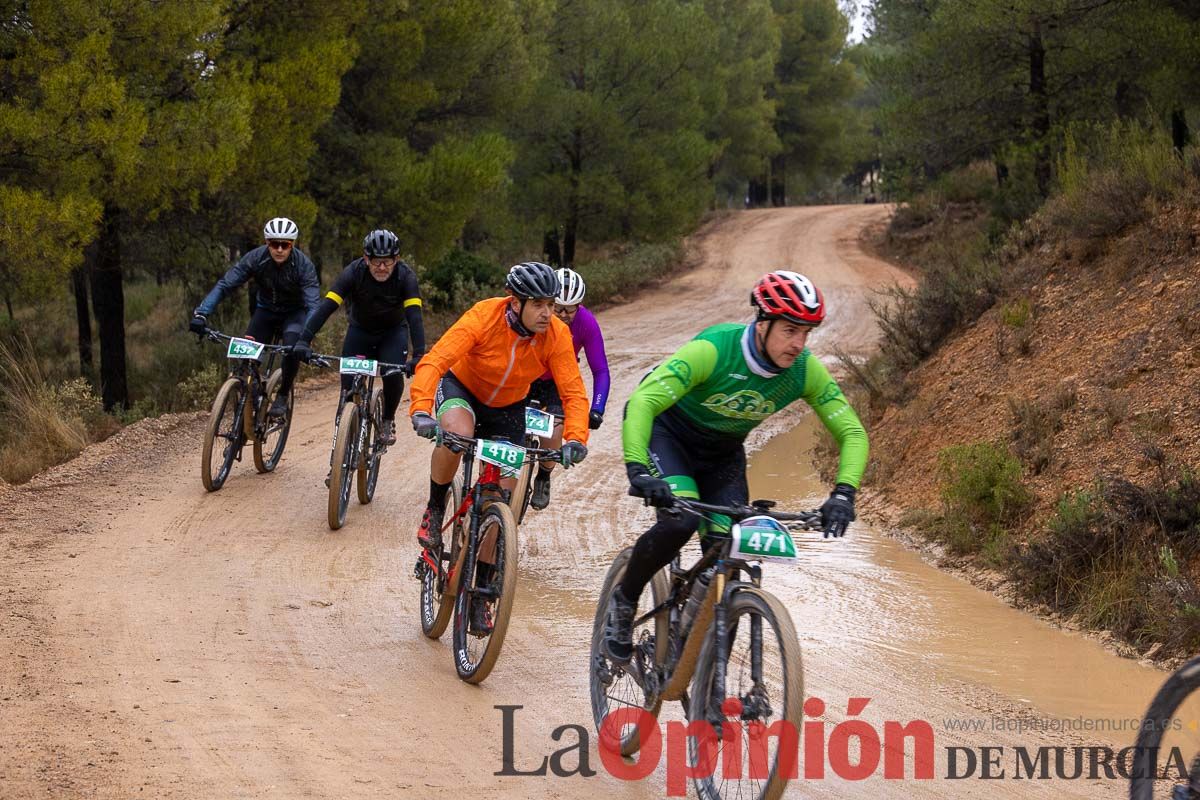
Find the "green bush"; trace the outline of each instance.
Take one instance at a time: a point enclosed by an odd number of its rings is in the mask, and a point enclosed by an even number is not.
[[[1049,199],[1041,212],[1049,223],[1077,236],[1094,238],[1112,235],[1146,219],[1153,211],[1153,201],[1167,200],[1191,184],[1184,161],[1179,158],[1167,133],[1158,127],[1147,128],[1135,122],[1119,122],[1106,126],[1075,126],[1066,133],[1063,151],[1056,164],[1057,193]]]
[[[422,290],[440,308],[450,308],[461,310],[483,297],[494,296],[501,293],[508,267],[457,248],[452,250],[435,263],[419,270]]]
[[[1012,524],[1028,506],[1032,498],[1021,480],[1021,464],[1005,449],[989,442],[947,447],[940,452],[938,467],[942,485],[941,497],[946,515],[962,518],[975,525]]]
[[[610,257],[577,264],[575,268],[584,279],[587,289],[586,304],[592,308],[622,301],[629,293],[652,283],[668,275],[681,264],[682,250],[680,243],[652,243],[632,246]]]

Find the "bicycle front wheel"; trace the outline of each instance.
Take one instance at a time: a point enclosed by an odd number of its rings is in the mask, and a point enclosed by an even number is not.
[[[243,407],[244,385],[239,379],[230,377],[220,388],[213,402],[203,442],[201,472],[202,482],[207,491],[216,491],[222,487],[244,442],[239,411]]]
[[[710,627],[697,664],[688,711],[688,721],[708,721],[716,732],[710,747],[698,746],[695,739],[689,745],[690,763],[704,766],[694,783],[698,797],[704,800],[755,798],[762,800],[778,800],[789,780],[798,774],[798,750],[803,698],[803,680],[800,647],[790,615],[776,597],[758,589],[735,591],[727,606],[726,621],[729,632],[728,651],[717,653],[714,626]],[[721,727],[736,724],[741,733],[735,739],[739,754],[725,753],[726,741]],[[725,689],[714,686],[718,658],[725,664]],[[738,700],[742,711],[727,716],[722,706],[728,700]],[[740,767],[735,776],[726,775],[725,764],[736,756]]]
[[[283,453],[289,435],[294,403],[294,392],[289,390],[287,411],[283,420],[271,419],[268,415],[268,410],[278,395],[282,377],[282,369],[277,369],[271,375],[266,384],[264,397],[259,406],[253,448],[253,453],[256,470],[260,473],[272,472],[276,467]]]
[[[360,455],[358,462],[357,493],[360,504],[368,504],[372,501],[377,484],[381,458],[379,438],[383,409],[382,389],[377,389],[372,393],[369,408],[369,417],[366,421],[367,430],[363,443],[366,449]]]
[[[465,518],[460,518],[451,526],[448,543],[443,533],[443,546],[435,553],[430,554],[439,565],[436,569],[424,561],[425,553],[421,554],[418,566],[422,580],[420,602],[422,632],[429,638],[438,639],[445,630],[453,612],[459,579],[465,555]],[[462,476],[455,476],[447,502],[447,514],[453,515],[462,503]]]
[[[337,433],[337,440],[334,451],[328,492],[327,519],[329,526],[333,531],[343,527],[349,502],[359,439],[359,416],[358,407],[351,403],[346,403],[342,411]]]
[[[460,580],[454,606],[453,650],[457,673],[466,683],[479,684],[490,674],[501,652],[516,592],[517,576],[517,524],[509,506],[499,502],[493,502],[486,507],[481,516],[478,537],[479,545],[494,540],[492,564],[480,566],[481,547],[477,545],[474,568]],[[475,621],[485,621],[484,626],[477,625]]]
[[[1200,661],[1199,656],[1186,663],[1168,678],[1152,700],[1139,728],[1135,744],[1130,791],[1131,800],[1194,798],[1200,797],[1200,736],[1192,727],[1200,712]],[[1182,759],[1188,759],[1188,775],[1177,774],[1183,770],[1174,768]],[[1175,760],[1176,749],[1181,759]]]

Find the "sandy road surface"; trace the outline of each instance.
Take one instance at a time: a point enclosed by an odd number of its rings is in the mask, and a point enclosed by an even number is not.
[[[206,495],[198,478],[200,415],[143,423],[20,489],[0,494],[0,797],[466,797],[656,797],[664,794],[661,773],[639,784],[609,777],[591,748],[595,778],[501,777],[501,704],[522,705],[515,717],[517,767],[527,769],[578,735],[551,742],[552,729],[574,722],[591,731],[585,668],[594,596],[607,558],[643,524],[645,512],[623,496],[618,410],[639,376],[706,324],[748,318],[748,286],[765,269],[787,267],[804,271],[822,287],[831,306],[830,321],[812,338],[813,349],[864,352],[876,337],[864,300],[871,289],[903,277],[858,249],[858,231],[887,213],[883,206],[846,206],[737,213],[715,221],[694,242],[703,264],[670,284],[602,315],[614,379],[609,421],[593,438],[588,462],[556,482],[552,509],[532,516],[521,530],[522,570],[517,607],[501,661],[483,687],[458,682],[446,643],[429,642],[418,631],[413,535],[427,489],[428,444],[406,434],[385,459],[377,499],[368,507],[352,505],[345,529],[327,530],[323,486],[334,392],[327,386],[302,393],[287,452],[277,473],[261,477],[241,463],[221,492]],[[884,719],[908,720],[1007,708],[1024,700],[999,669],[992,679],[954,667],[963,650],[941,623],[912,617],[944,603],[972,603],[982,625],[1013,611],[925,567],[915,557],[860,525],[844,556],[818,552],[819,589],[802,574],[779,582],[804,634],[809,688],[836,705],[852,694],[883,698]],[[809,469],[782,438],[755,459],[755,478],[796,497],[817,489]],[[962,785],[873,783],[873,796],[957,795]],[[1108,785],[1059,784],[1055,796],[1116,796]],[[790,794],[842,796],[853,786],[797,783]],[[1079,648],[1079,641],[1046,628],[1046,638],[1025,646]],[[932,663],[916,643],[925,635],[946,659]],[[1107,670],[1104,652],[1083,647],[1085,663]],[[995,793],[1027,796],[1029,784],[988,787]],[[930,600],[923,587],[943,588],[951,599]],[[867,623],[850,634],[842,612]],[[1023,616],[1010,629],[1026,631]]]

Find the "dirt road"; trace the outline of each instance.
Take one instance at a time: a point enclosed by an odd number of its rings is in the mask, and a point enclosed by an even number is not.
[[[272,476],[240,464],[222,491],[206,495],[198,477],[201,415],[142,423],[23,487],[0,494],[0,598],[0,797],[422,797],[659,797],[665,791],[661,770],[640,783],[616,780],[598,762],[587,699],[586,655],[594,597],[607,559],[645,524],[645,511],[624,498],[618,426],[621,405],[639,376],[707,323],[748,319],[748,286],[767,268],[802,270],[824,289],[831,317],[810,342],[816,352],[868,350],[877,335],[864,301],[870,290],[904,276],[858,249],[859,230],[887,213],[883,207],[849,206],[736,213],[710,224],[694,241],[702,265],[666,286],[601,315],[615,381],[607,423],[593,438],[588,462],[556,481],[552,509],[532,516],[521,530],[522,570],[517,609],[501,661],[483,687],[457,681],[446,644],[425,640],[418,627],[414,532],[427,488],[429,445],[406,433],[386,458],[375,503],[352,507],[345,529],[327,530],[323,484],[335,393],[328,387],[302,392],[285,460]],[[801,573],[770,578],[792,608],[806,653],[807,689],[829,701],[828,721],[839,722],[848,696],[879,698],[864,718],[906,720],[1041,711],[1088,713],[1086,697],[1033,697],[1022,657],[1062,653],[1101,687],[1129,686],[1114,713],[1143,701],[1158,673],[1120,662],[1085,640],[1048,629],[932,569],[891,541],[859,524],[841,549],[815,549]],[[802,452],[808,432],[805,424],[755,457],[752,484],[799,501],[821,491]],[[528,770],[587,731],[594,777],[495,776],[503,767],[501,704],[513,706],[515,769]],[[793,783],[794,796],[961,796],[962,782],[826,782]],[[945,735],[939,730],[938,745],[1024,743],[1013,733]],[[1115,783],[1057,782],[1054,796],[1117,796]],[[1048,787],[1008,781],[988,786],[992,794],[1027,796]]]

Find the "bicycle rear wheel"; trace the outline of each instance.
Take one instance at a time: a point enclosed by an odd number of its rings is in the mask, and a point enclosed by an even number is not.
[[[1130,800],[1149,800],[1153,798],[1189,800],[1200,797],[1200,736],[1193,728],[1200,704],[1200,658],[1194,658],[1168,677],[1151,702],[1138,730],[1131,773]],[[1183,758],[1190,758],[1186,777],[1170,770],[1176,749]],[[1165,773],[1164,777],[1156,781],[1156,777]]]
[[[265,394],[258,408],[256,424],[257,434],[254,438],[253,451],[255,467],[259,473],[272,472],[276,467],[283,453],[288,438],[294,403],[294,391],[289,391],[287,412],[283,420],[273,420],[269,418],[268,411],[278,394],[282,378],[282,369],[276,369],[266,383]]]
[[[448,544],[444,535],[442,548],[433,556],[439,565],[440,573],[423,560],[424,554],[420,557],[421,583],[420,605],[422,632],[429,638],[438,640],[448,625],[454,608],[459,578],[462,570],[462,562],[465,555],[465,518],[460,518],[450,527]],[[462,476],[456,476],[447,499],[447,514],[454,514],[462,502]]]
[[[377,484],[381,459],[381,455],[379,439],[383,408],[382,389],[377,389],[372,393],[369,408],[369,416],[366,421],[367,431],[364,440],[366,450],[360,454],[358,461],[357,493],[360,504],[368,504],[372,501]]]
[[[643,709],[656,718],[662,706],[662,695],[658,684],[662,667],[667,660],[670,629],[669,611],[665,610],[635,628],[633,632],[634,654],[628,665],[617,665],[607,657],[604,647],[604,633],[611,593],[623,577],[633,548],[626,548],[617,555],[609,569],[602,585],[594,618],[590,655],[589,685],[594,722],[600,734],[600,746],[629,757],[640,749],[640,738],[636,727],[624,726],[615,731],[621,739],[607,735],[604,723],[610,713],[627,708]],[[639,599],[635,619],[645,614],[667,596],[668,588],[664,573],[659,571]]]
[[[343,407],[338,427],[337,440],[334,451],[328,492],[327,513],[327,520],[331,530],[338,530],[344,523],[349,502],[359,439],[359,416],[358,407],[348,401]]]
[[[712,773],[693,779],[697,795],[704,800],[755,798],[762,800],[777,800],[798,770],[798,739],[802,717],[803,679],[800,646],[789,614],[777,598],[756,588],[734,592],[727,607],[726,622],[730,632],[729,650],[718,654],[715,639],[715,625],[709,628],[698,662],[688,712],[689,721],[709,721],[717,731],[716,741],[707,753],[711,758]],[[738,724],[742,734],[738,737],[740,777],[724,776],[725,756],[720,725]],[[726,660],[725,689],[719,698],[712,695],[717,658]],[[743,713],[726,717],[720,705],[728,698],[740,700]],[[768,730],[777,723],[778,736],[763,735],[754,730],[754,723],[761,723]],[[699,763],[699,749],[693,739],[689,746],[689,763]],[[766,766],[755,771],[755,764]],[[756,758],[754,752],[766,754]]]
[[[239,379],[230,377],[220,388],[213,402],[203,442],[201,472],[202,482],[207,491],[216,491],[222,487],[244,442],[240,414],[244,397],[244,385]]]
[[[453,647],[456,669],[459,677],[467,683],[478,684],[490,674],[501,652],[516,592],[517,576],[517,524],[508,505],[493,501],[482,511],[478,536],[480,544],[494,535],[495,541],[494,559],[489,580],[481,584],[478,578],[478,548],[475,561],[464,570],[465,580],[460,580],[455,597],[454,612]],[[468,630],[473,603],[486,602],[491,604],[491,630],[484,633]]]

